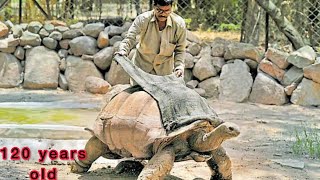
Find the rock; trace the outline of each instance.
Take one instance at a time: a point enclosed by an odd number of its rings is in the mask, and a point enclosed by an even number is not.
[[[65,58],[62,58],[60,62],[59,67],[60,71],[64,72],[66,70],[67,64]]]
[[[287,60],[287,58],[289,55],[288,53],[280,51],[276,49],[272,48],[268,48],[267,52],[266,53],[266,58],[272,62],[280,68],[282,69],[286,69],[288,67],[289,63]]]
[[[116,42],[121,41],[124,39],[120,36],[113,36],[109,41],[110,45],[113,46]]]
[[[224,58],[220,57],[212,57],[212,63],[215,68],[217,71],[219,73],[224,65],[225,65],[225,61]]]
[[[77,29],[72,29],[74,30],[70,30],[63,32],[62,37],[62,39],[73,39],[77,37],[83,36],[84,35],[81,30]]]
[[[59,76],[58,83],[60,88],[64,90],[68,90],[68,83],[65,76],[64,75],[60,73]]]
[[[104,30],[104,32],[111,36],[116,36],[116,35],[120,36],[125,30],[124,28],[118,26],[110,25],[111,26],[107,26]]]
[[[100,32],[104,30],[105,27],[103,23],[93,23],[85,25],[85,27],[83,29],[83,33],[88,36],[90,36],[94,38],[97,38]]]
[[[225,52],[226,48],[231,42],[221,38],[215,38],[211,44],[211,48],[212,48],[211,52],[211,56],[216,57],[224,57]]]
[[[220,93],[219,95],[219,99],[224,100],[236,102],[241,102],[246,101],[250,93],[253,81],[251,74],[249,72],[249,67],[243,61],[239,60],[235,60],[233,64],[227,64],[222,67],[222,70],[220,76],[220,84],[219,89]]]
[[[103,79],[102,79],[95,77],[90,76],[86,78],[85,83],[86,90],[91,93],[96,94],[104,94],[108,92],[111,86],[108,82]]]
[[[41,39],[39,35],[37,34],[32,33],[27,31],[26,31],[24,32],[23,33],[23,34],[20,39],[20,45],[23,46],[27,45],[34,46],[40,46],[41,44]]]
[[[279,80],[277,81],[282,81],[285,73],[287,73],[282,69],[281,69],[275,64],[265,59],[264,59],[260,62],[259,67],[260,71],[261,70],[275,79]]]
[[[205,91],[204,89],[198,88],[194,88],[196,89],[192,89],[196,92],[201,96],[204,97],[206,92]]]
[[[124,71],[122,67],[114,61],[112,61],[109,72],[105,74],[106,78],[105,79],[113,86],[117,84],[129,84],[129,78],[130,78],[128,74]]]
[[[217,72],[212,63],[212,57],[210,55],[206,55],[208,56],[202,57],[200,59],[195,65],[193,69],[193,75],[201,81],[208,78],[213,77],[217,75]]]
[[[316,58],[316,54],[312,47],[308,46],[305,46],[293,52],[288,56],[287,61],[295,66],[299,68],[303,68],[310,65],[314,63]]]
[[[69,27],[63,26],[55,26],[55,30],[61,33],[61,34],[71,29],[67,28]]]
[[[68,55],[68,51],[64,49],[60,49],[58,52],[59,57],[62,58],[66,58]]]
[[[293,92],[290,100],[293,104],[305,106],[319,106],[320,104],[320,84],[312,81],[305,78],[304,77],[302,81],[298,86]]]
[[[263,73],[258,73],[253,85],[251,95],[250,93],[249,99],[251,102],[264,104],[273,105],[282,105],[286,103],[287,102],[287,98],[283,87],[279,84],[273,79],[267,75]]]
[[[65,50],[69,48],[69,42],[72,40],[67,39],[63,39],[65,40],[61,40],[59,43],[59,45],[62,49],[66,49]]]
[[[199,44],[195,43],[191,43],[187,48],[187,50],[185,50],[191,54],[191,55],[196,56],[200,53],[201,49],[201,46]]]
[[[194,62],[193,61],[194,57],[189,53],[186,53],[185,58],[185,68],[189,68],[189,69],[194,67]]]
[[[186,33],[187,39],[188,41],[198,44],[202,43],[201,42],[200,38],[193,34],[191,31],[187,30],[187,35]]]
[[[95,65],[101,69],[101,70],[105,70],[110,67],[113,57],[114,51],[113,47],[107,47],[101,50],[97,53],[94,56],[94,61]]]
[[[14,53],[16,49],[16,47],[8,47],[6,48],[0,48],[0,51],[6,53]]]
[[[303,71],[304,77],[305,77],[309,79],[310,79],[315,82],[320,83],[320,65],[319,63],[317,64],[313,64],[308,66],[304,68],[303,67]]]
[[[45,24],[51,24],[55,26],[67,26],[65,22],[58,20],[48,20],[50,21],[46,21]]]
[[[28,53],[27,54],[26,59],[25,72],[24,85],[23,83],[24,88],[35,89],[53,88],[54,89],[58,87],[59,67],[59,63],[60,59],[57,53],[42,46],[39,46],[34,48]]]
[[[184,82],[189,82],[192,78],[193,80],[193,74],[191,69],[184,69],[184,75],[183,79],[184,77]]]
[[[203,97],[209,98],[213,98],[217,99],[219,96],[219,87],[220,81],[219,77],[214,77],[207,79],[203,81],[198,84],[198,87],[205,90],[205,94],[204,92]]]
[[[94,56],[90,55],[83,54],[81,57],[81,59],[86,60],[93,61],[94,60]]]
[[[43,29],[49,33],[52,33],[55,29],[54,25],[49,23],[45,23],[43,27]]]
[[[31,22],[30,22],[27,28],[29,32],[37,34],[39,32],[43,25],[39,22],[37,21],[33,21]]]
[[[9,28],[3,23],[0,21],[0,39],[2,37],[6,37],[7,36],[9,32]]]
[[[85,26],[84,25],[82,22],[78,22],[78,23],[70,25],[70,28],[73,29],[81,29]]]
[[[57,46],[58,43],[57,40],[53,39],[49,37],[45,37],[44,39],[43,37],[43,42],[44,46],[45,46],[50,49],[55,50]]]
[[[54,32],[50,33],[49,37],[58,41],[60,41],[62,38],[62,34],[61,33],[57,31],[52,31]]]
[[[100,32],[98,37],[97,42],[98,47],[102,49],[103,48],[107,47],[109,44],[109,36],[106,32],[102,31],[103,32]]]
[[[20,63],[17,59],[16,57],[11,54],[5,53],[1,53],[0,51],[0,88],[10,88],[17,87],[21,84],[23,80],[22,73],[22,68]]]
[[[95,39],[91,37],[87,36],[82,36],[72,39],[69,43],[71,52],[76,56],[81,56],[82,54],[93,55],[98,51],[97,48],[97,43]]]
[[[186,85],[187,87],[191,89],[195,89],[199,83],[197,80],[191,80],[187,82]]]
[[[86,61],[81,59],[81,58],[73,56],[68,56],[66,60],[67,64],[66,70],[65,71],[65,75],[68,83],[69,89],[70,90],[76,92],[84,91],[86,90],[85,85],[85,79],[90,76],[99,77],[97,78],[102,78],[102,75],[92,61]]]
[[[260,62],[262,58],[262,53],[255,47],[251,44],[243,43],[231,43],[226,47],[226,51],[224,55],[224,59],[226,60],[235,59],[250,59]]]
[[[250,59],[245,59],[244,61],[250,68],[251,69],[255,71],[256,69],[257,71],[258,66],[258,62],[255,61]]]
[[[287,86],[293,83],[298,83],[302,80],[303,76],[303,70],[294,66],[292,66],[284,75],[283,80],[281,82],[282,85]]]
[[[22,26],[18,25],[14,25],[12,29],[12,33],[14,38],[20,38],[22,36],[23,32]]]
[[[15,51],[14,53],[15,57],[16,57],[21,60],[23,60],[25,55],[25,50],[20,46],[18,46]]]
[[[294,84],[289,85],[284,88],[285,93],[289,96],[291,96],[294,90],[297,88],[298,84],[296,83],[292,83]]]
[[[42,28],[39,32],[39,34],[41,38],[47,37],[51,34],[50,33],[46,31],[46,30]]]

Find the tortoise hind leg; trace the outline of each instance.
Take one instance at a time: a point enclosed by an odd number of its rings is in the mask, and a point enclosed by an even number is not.
[[[231,180],[232,178],[231,161],[229,157],[223,147],[220,146],[220,147],[212,151],[211,152],[212,158],[207,161],[207,163],[209,167],[212,172],[211,180]]]
[[[71,164],[71,172],[76,173],[87,172],[91,166],[92,163],[101,156],[105,154],[109,151],[109,148],[101,141],[95,136],[92,136],[88,141],[86,144],[85,148],[86,154],[86,159],[82,160],[74,159],[76,160],[72,163]]]
[[[168,174],[169,174],[170,170],[172,169],[175,158],[175,155],[174,148],[170,146],[163,149],[157,153],[151,158],[138,177],[138,180],[159,180],[163,178]]]

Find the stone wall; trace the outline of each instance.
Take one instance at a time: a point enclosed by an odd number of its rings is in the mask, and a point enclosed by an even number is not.
[[[112,59],[113,55],[131,24],[126,22],[122,27],[114,26],[106,26],[101,23],[84,24],[79,23],[68,26],[59,21],[49,21],[45,23],[33,22],[28,24],[14,25],[10,22],[0,23],[0,88],[7,88],[20,87],[28,89],[54,89],[59,88],[76,92],[85,91],[93,93],[106,93],[111,86],[129,83],[129,76]],[[289,54],[275,49],[269,48],[266,53],[250,44],[232,42],[217,37],[211,44],[202,42],[189,31],[187,37],[188,41],[186,57],[184,78],[187,86],[193,89],[203,97],[238,102],[252,101],[256,103],[280,105],[291,103],[302,105],[320,105],[320,59],[312,48],[308,46],[302,48]],[[128,57],[133,57],[134,48]]]

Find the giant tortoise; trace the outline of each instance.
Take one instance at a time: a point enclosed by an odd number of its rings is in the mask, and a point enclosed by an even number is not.
[[[211,179],[232,179],[231,162],[225,151],[221,146],[222,142],[227,139],[238,136],[240,132],[238,128],[235,124],[225,122],[216,127],[206,120],[198,120],[192,123],[167,134],[161,123],[161,117],[157,103],[149,94],[144,91],[139,91],[132,93],[124,91],[114,97],[102,110],[96,119],[93,131],[94,135],[87,143],[85,147],[88,157],[84,160],[77,160],[71,164],[71,172],[83,172],[88,171],[92,163],[101,156],[111,158],[133,157],[138,160],[149,160],[137,178],[141,180],[154,180],[161,179],[168,174],[172,168],[175,161],[180,161],[192,159],[198,162],[206,161],[212,172]]]

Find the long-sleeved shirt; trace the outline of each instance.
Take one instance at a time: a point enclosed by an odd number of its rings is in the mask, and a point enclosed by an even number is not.
[[[152,71],[159,75],[166,75],[171,74],[174,70],[179,69],[184,70],[184,63],[186,44],[186,29],[184,20],[181,17],[174,13],[170,14],[167,19],[166,26],[161,32],[159,29],[155,15],[153,10],[138,15],[129,29],[125,39],[121,43],[119,47],[119,51],[124,50],[128,54],[133,47],[136,43],[136,39],[137,35],[141,35],[139,41],[136,47],[137,50],[133,57],[133,63],[146,72],[150,73]]]

